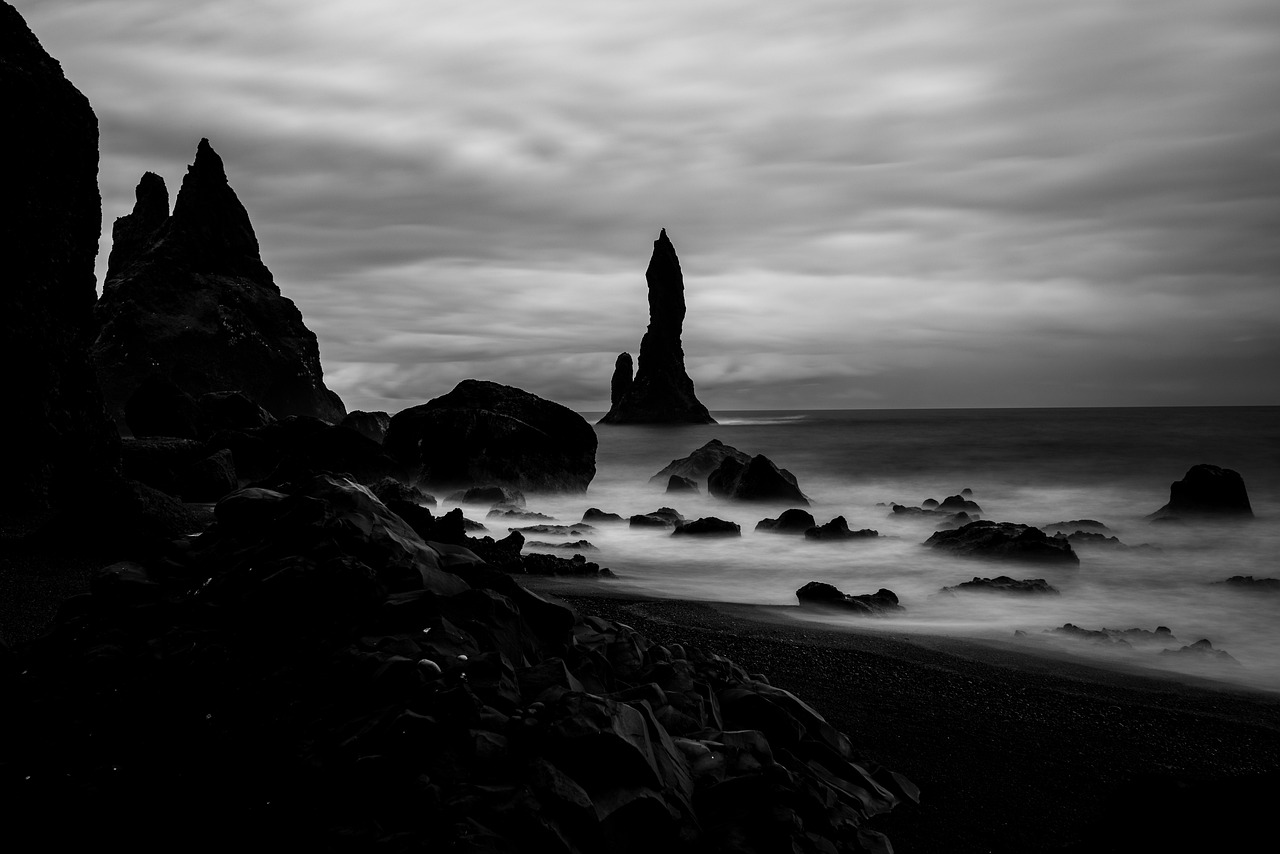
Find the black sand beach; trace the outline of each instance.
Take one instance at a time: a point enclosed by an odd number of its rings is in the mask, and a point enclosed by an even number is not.
[[[908,637],[884,632],[830,630],[785,619],[777,609],[636,597],[609,590],[607,584],[531,579],[525,583],[581,610],[628,624],[658,642],[694,644],[727,656],[751,672],[764,672],[773,684],[798,694],[850,737],[865,756],[905,774],[923,790],[920,805],[904,804],[873,822],[901,852],[1267,851],[1269,813],[1280,792],[1280,698],[1236,689],[1193,686],[1172,678],[1131,674],[960,639]]]

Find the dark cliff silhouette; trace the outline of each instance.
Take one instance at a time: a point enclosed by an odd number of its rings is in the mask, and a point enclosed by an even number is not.
[[[715,423],[706,407],[697,399],[692,381],[686,372],[681,337],[685,311],[683,278],[678,257],[664,229],[656,241],[646,275],[651,320],[642,340],[635,377],[631,376],[630,354],[624,353],[618,357],[611,385],[611,409],[598,423],[609,424],[646,423]]]
[[[171,215],[164,180],[147,172],[138,184],[134,211],[116,220],[106,281],[95,314],[98,331],[91,354],[110,413],[122,424],[125,404],[144,380],[159,376],[194,397],[210,392],[240,391],[277,417],[308,415],[337,423],[346,413],[341,400],[324,385],[316,336],[305,325],[296,304],[282,295],[262,257],[248,214],[228,182],[222,160],[205,139],[200,141],[195,160],[184,178]]]
[[[84,496],[119,469],[118,440],[107,419],[87,358],[95,296],[94,266],[102,213],[98,184],[98,122],[88,100],[65,78],[60,64],[45,51],[14,7],[0,2],[0,91],[4,92],[6,132],[0,136],[0,159],[7,212],[2,229],[7,268],[0,294],[0,345],[8,376],[4,422],[7,437],[9,481],[0,504],[5,512],[40,512]]]

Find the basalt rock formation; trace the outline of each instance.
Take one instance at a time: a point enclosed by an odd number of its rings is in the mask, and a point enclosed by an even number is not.
[[[635,377],[631,377],[631,357],[625,352],[618,357],[611,385],[611,409],[598,423],[617,424],[642,423],[703,424],[715,423],[707,409],[696,397],[693,383],[685,369],[681,337],[685,311],[683,276],[677,255],[664,229],[656,241],[646,274],[651,321],[642,339]]]
[[[426,487],[496,485],[532,492],[584,492],[595,474],[596,435],[590,424],[570,409],[520,389],[486,381],[464,380],[447,394],[393,415],[382,447],[408,467],[415,478]]]
[[[316,337],[305,325],[297,306],[282,294],[260,256],[259,245],[247,213],[228,182],[222,160],[205,139],[200,141],[194,161],[184,178],[171,215],[163,179],[148,172],[138,184],[134,212],[118,219],[113,228],[113,247],[102,297],[95,310],[97,333],[91,354],[109,411],[122,425],[124,405],[145,379],[159,376],[195,398],[209,392],[240,391],[278,418],[303,414],[336,423],[346,414],[341,400],[324,385]]]
[[[97,184],[98,122],[89,102],[66,78],[59,63],[45,51],[16,9],[0,2],[0,89],[4,94],[5,133],[0,134],[0,154],[6,212],[0,232],[6,250],[4,283],[0,290],[0,356],[7,367],[4,420],[8,487],[0,493],[0,511],[19,513],[41,512],[67,503],[115,480],[119,467],[118,439],[106,417],[87,357],[96,295],[94,269],[101,218],[101,202]]]

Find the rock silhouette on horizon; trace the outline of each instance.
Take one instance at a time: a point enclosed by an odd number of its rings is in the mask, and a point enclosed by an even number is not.
[[[650,322],[641,343],[636,372],[631,376],[631,355],[622,352],[617,359],[611,385],[611,407],[599,424],[705,424],[716,423],[705,406],[697,399],[692,381],[685,368],[681,337],[685,311],[683,276],[675,250],[663,228],[657,240],[646,273],[650,314]]]
[[[7,211],[2,230],[8,265],[0,297],[0,338],[10,386],[6,399],[5,423],[9,485],[0,504],[5,513],[37,513],[72,503],[118,479],[120,456],[118,437],[107,419],[88,359],[96,295],[94,269],[101,221],[101,204],[98,186],[98,120],[86,97],[73,85],[12,6],[0,2],[0,88],[4,92],[6,132],[3,137],[4,194]]]
[[[109,412],[122,427],[125,404],[144,381],[159,376],[195,398],[210,392],[239,391],[278,418],[306,414],[336,424],[347,413],[341,399],[325,386],[316,336],[306,326],[296,305],[283,295],[263,261],[249,215],[228,182],[223,161],[204,138],[184,178],[170,216],[168,192],[162,177],[148,171],[138,183],[134,211],[116,220],[106,280],[94,315],[97,331],[91,355]]]
[[[1154,519],[1185,518],[1253,518],[1253,513],[1242,476],[1234,470],[1207,464],[1199,464],[1190,468],[1182,479],[1171,484],[1169,502],[1148,517]]]

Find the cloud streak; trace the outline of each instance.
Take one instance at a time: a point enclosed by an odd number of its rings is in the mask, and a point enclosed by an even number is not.
[[[400,408],[442,393],[467,375],[512,383],[582,409],[605,409],[614,355],[637,347],[647,319],[643,272],[657,228],[668,227],[684,265],[689,309],[684,346],[700,397],[714,409],[847,406],[1274,404],[1280,340],[1280,184],[1280,119],[1272,106],[1280,63],[1280,11],[1271,0],[866,2],[421,4],[399,0],[172,5],[154,0],[45,0],[15,4],[95,107],[102,126],[102,180],[106,223],[131,207],[133,183],[149,168],[176,186],[200,136],[211,138],[256,226],[266,262],[317,333],[329,381],[352,408]]]

